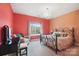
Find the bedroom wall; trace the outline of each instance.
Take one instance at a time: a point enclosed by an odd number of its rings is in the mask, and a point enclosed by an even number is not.
[[[43,32],[44,34],[48,34],[50,31],[50,20],[45,19],[32,16],[19,14],[15,13],[14,14],[13,27],[13,31],[15,34],[20,33],[22,33],[26,36],[28,36],[29,32],[29,28],[28,25],[29,27],[29,22],[35,22],[43,24]],[[37,37],[32,37],[35,38]]]
[[[55,28],[70,27],[68,28],[73,27],[74,27],[75,30],[75,34],[76,42],[79,42],[79,10],[76,10],[78,11],[71,12],[67,14],[63,15],[53,19],[51,22],[51,31]]]
[[[13,17],[12,10],[10,4],[6,3],[0,3],[0,43],[1,41],[1,28],[5,25],[7,25],[11,27],[12,29],[12,21]]]

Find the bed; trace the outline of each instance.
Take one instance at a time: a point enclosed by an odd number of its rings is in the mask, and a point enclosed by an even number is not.
[[[54,29],[54,32],[50,34],[46,35],[41,35],[41,39],[44,43],[46,45],[54,49],[55,50],[57,51],[55,52],[60,51],[66,49],[72,46],[74,41],[74,28],[70,28],[64,27],[66,28],[57,29],[59,28]]]

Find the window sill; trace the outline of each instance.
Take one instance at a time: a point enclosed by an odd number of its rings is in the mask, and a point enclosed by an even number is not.
[[[32,34],[29,36],[37,36],[41,34],[39,34]]]

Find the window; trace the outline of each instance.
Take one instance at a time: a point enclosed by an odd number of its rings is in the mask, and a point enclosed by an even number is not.
[[[33,35],[40,34],[41,32],[41,28],[42,30],[41,25],[40,23],[30,23],[30,34]]]

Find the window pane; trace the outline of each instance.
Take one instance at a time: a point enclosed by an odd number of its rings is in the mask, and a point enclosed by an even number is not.
[[[31,23],[31,33],[29,34],[40,34],[41,27],[39,23]]]

